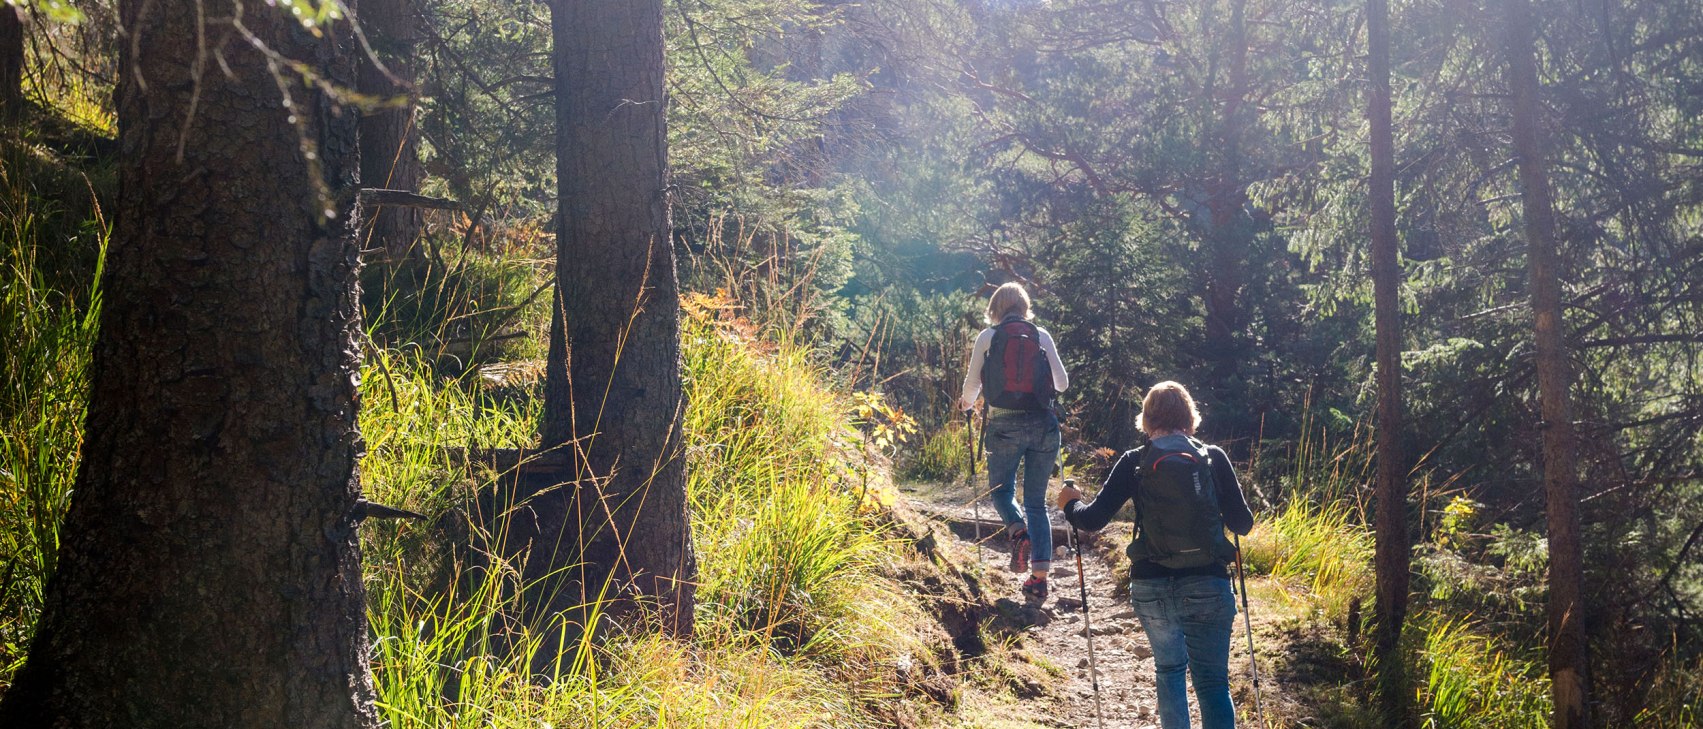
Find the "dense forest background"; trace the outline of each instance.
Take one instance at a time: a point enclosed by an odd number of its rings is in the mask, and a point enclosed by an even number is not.
[[[1090,482],[1138,440],[1139,395],[1160,379],[1185,382],[1203,403],[1205,439],[1224,444],[1246,471],[1257,514],[1291,544],[1306,534],[1342,550],[1303,569],[1311,588],[1331,595],[1310,615],[1351,655],[1371,613],[1375,381],[1364,4],[1329,0],[665,0],[664,13],[672,236],[687,307],[686,340],[721,332],[796,369],[753,371],[753,379],[816,378],[860,399],[849,412],[859,455],[833,481],[867,488],[869,463],[890,463],[902,478],[950,480],[962,469],[962,416],[951,408],[989,284],[1024,282],[1072,375],[1063,403],[1068,469]],[[1533,2],[1539,119],[1554,203],[1577,464],[1579,512],[1594,725],[1692,728],[1703,721],[1703,163],[1703,2]],[[1407,497],[1413,576],[1405,652],[1419,713],[1430,726],[1542,726],[1549,710],[1544,435],[1503,2],[1410,0],[1392,4],[1390,60]],[[406,471],[409,438],[435,437],[432,447],[526,445],[490,420],[536,421],[550,317],[558,180],[549,8],[537,3],[472,0],[367,0],[353,8],[295,0],[277,3],[308,25],[358,18],[369,62],[342,101],[363,114],[363,185],[413,193],[366,202],[361,299],[368,339],[362,428],[374,457],[364,477],[419,507],[437,463]],[[82,428],[87,357],[116,182],[114,86],[126,41],[113,3],[39,0],[0,8],[5,93],[3,377],[0,468],[0,688],[22,664],[55,552]],[[373,526],[366,557],[379,636],[407,634],[408,596],[450,579],[403,563],[419,537],[389,524]],[[709,576],[698,613],[748,630],[762,609],[733,598],[742,575]],[[689,395],[746,355],[685,345]],[[404,418],[411,408],[449,407],[460,425],[424,437]],[[796,641],[831,656],[859,654],[881,640],[823,648],[800,626]],[[390,671],[433,664],[431,655],[385,655]],[[632,671],[672,649],[652,643],[628,654]],[[380,696],[398,708],[407,690],[380,672]],[[1355,682],[1330,701],[1370,703],[1370,688]],[[736,539],[697,524],[700,551]],[[1255,566],[1280,573],[1294,549]],[[694,460],[694,485],[716,473]],[[692,497],[702,513],[732,508]]]

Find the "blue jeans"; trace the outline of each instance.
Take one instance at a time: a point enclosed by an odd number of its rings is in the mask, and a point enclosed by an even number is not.
[[[1142,624],[1153,650],[1158,709],[1162,729],[1189,729],[1189,708],[1184,675],[1185,668],[1192,678],[1204,729],[1234,729],[1235,716],[1228,685],[1228,656],[1236,607],[1229,578],[1210,576],[1132,579],[1130,590],[1133,607]]]
[[[1051,529],[1047,508],[1047,485],[1060,448],[1060,431],[1056,417],[1051,411],[1021,411],[990,414],[985,426],[989,486],[993,505],[1009,530],[1025,524],[1031,543],[1031,571],[1043,573],[1050,568],[1053,550]],[[1015,482],[1020,464],[1023,472],[1023,496],[1021,510],[1015,498]]]

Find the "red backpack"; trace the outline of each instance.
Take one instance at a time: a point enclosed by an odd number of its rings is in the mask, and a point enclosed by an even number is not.
[[[1038,328],[1022,318],[1012,317],[1003,321],[994,328],[991,342],[982,366],[982,378],[985,400],[993,407],[1020,410],[1047,410],[1052,408],[1055,393],[1047,353],[1041,345]]]

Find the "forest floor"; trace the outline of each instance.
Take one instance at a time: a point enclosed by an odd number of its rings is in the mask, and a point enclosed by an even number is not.
[[[1009,553],[990,506],[983,505],[978,516],[961,484],[911,484],[902,488],[912,507],[956,536],[961,552],[980,567],[982,593],[999,615],[988,630],[991,639],[1007,641],[1005,653],[1040,667],[1041,684],[1013,699],[971,695],[959,713],[964,726],[1016,729],[1027,727],[1097,727],[1095,693],[1090,678],[1085,626],[1091,624],[1099,676],[1099,707],[1106,727],[1158,729],[1152,650],[1120,584],[1128,567],[1120,554],[1130,535],[1130,525],[1118,522],[1085,540],[1082,559],[1088,603],[1085,616],[1075,557],[1058,542],[1048,597],[1038,609],[1024,604],[1019,587],[1027,575],[1008,572]],[[1247,657],[1248,644],[1239,605],[1232,643],[1231,664],[1232,695],[1243,727],[1331,726],[1306,697],[1280,695],[1286,682],[1301,693],[1322,678],[1340,686],[1343,666],[1337,655],[1302,627],[1308,622],[1278,594],[1279,586],[1262,578],[1249,579],[1250,605],[1259,659],[1265,722],[1257,720]],[[1190,689],[1192,723],[1198,727],[1199,712]],[[1276,667],[1288,675],[1275,677],[1266,673]],[[982,549],[976,551],[978,521]],[[1063,519],[1054,513],[1055,526]]]

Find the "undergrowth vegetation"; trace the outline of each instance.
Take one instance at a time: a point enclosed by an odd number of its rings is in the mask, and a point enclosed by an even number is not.
[[[1419,653],[1420,675],[1424,677],[1421,701],[1426,726],[1438,729],[1467,729],[1471,727],[1496,727],[1500,729],[1542,729],[1549,725],[1549,685],[1542,662],[1514,651],[1506,642],[1484,632],[1467,619],[1448,617],[1436,613],[1427,615],[1411,628],[1419,635],[1421,646]]]
[[[700,565],[698,633],[688,641],[635,633],[581,648],[539,685],[531,679],[546,626],[512,626],[512,564],[472,575],[442,535],[473,527],[457,509],[470,492],[494,487],[491,474],[470,474],[455,460],[458,447],[520,447],[530,441],[538,414],[536,398],[494,395],[478,378],[442,379],[424,359],[386,351],[370,358],[364,371],[362,429],[370,447],[362,473],[370,497],[431,515],[427,522],[382,522],[366,527],[365,552],[379,707],[392,726],[597,726],[742,727],[879,726],[873,706],[904,693],[905,674],[896,666],[927,666],[934,660],[918,626],[928,618],[887,574],[896,544],[871,507],[884,484],[871,485],[860,432],[850,425],[851,399],[826,388],[827,373],[799,345],[763,341],[748,323],[730,315],[732,303],[697,297],[688,306],[683,343],[688,401],[685,418],[695,545]]]
[[[100,218],[85,219],[81,212],[57,209],[34,193],[18,175],[19,165],[0,164],[0,329],[6,342],[0,348],[0,688],[21,665],[39,612],[46,578],[52,573],[59,540],[59,526],[68,507],[83,437],[84,416],[89,387],[88,370],[100,310],[99,273],[109,230]],[[73,258],[91,253],[95,261],[93,272],[66,278],[59,270],[64,264],[44,259],[53,256]]]
[[[963,478],[968,470],[974,444],[964,425],[955,421],[929,431],[899,462],[899,475],[904,478],[920,481],[945,481]]]
[[[1309,423],[1285,460],[1287,467],[1281,477],[1283,501],[1259,523],[1244,542],[1248,568],[1271,576],[1281,588],[1278,593],[1302,614],[1344,628],[1342,651],[1353,657],[1367,646],[1346,644],[1350,636],[1363,636],[1369,629],[1374,588],[1373,535],[1369,526],[1370,508],[1361,501],[1362,489],[1371,482],[1372,446],[1367,428],[1353,428],[1335,439]],[[1404,659],[1412,664],[1408,674],[1424,678],[1417,684],[1418,711],[1424,726],[1433,729],[1467,729],[1471,727],[1539,728],[1547,725],[1550,708],[1547,679],[1537,650],[1516,648],[1523,644],[1477,617],[1471,606],[1505,583],[1457,583],[1448,589],[1440,586],[1409,607],[1411,617],[1404,643]],[[1458,502],[1437,500],[1451,505],[1432,525],[1431,544],[1458,541],[1466,528]],[[1435,557],[1419,559],[1421,577],[1432,573],[1426,567]]]
[[[472,571],[460,545],[474,528],[463,511],[470,494],[494,487],[494,475],[467,467],[463,449],[529,446],[536,432],[540,403],[526,363],[507,363],[496,376],[445,364],[441,346],[374,347],[361,370],[362,487],[370,500],[428,514],[426,521],[374,520],[362,528],[377,708],[391,727],[585,726],[758,727],[880,726],[879,706],[911,691],[905,683],[936,662],[921,625],[929,619],[891,576],[897,541],[874,506],[888,498],[884,472],[856,421],[858,401],[827,386],[833,375],[799,343],[766,339],[725,300],[698,297],[686,312],[684,349],[689,407],[684,414],[696,545],[702,571],[697,636],[680,640],[634,632],[571,652],[557,663],[536,660],[550,626],[514,626],[515,565]],[[0,326],[9,340],[0,355],[0,690],[21,665],[31,637],[78,466],[92,346],[99,316],[98,264],[108,228],[95,217],[53,208],[6,168],[0,170]],[[443,323],[478,322],[489,331],[537,329],[530,268],[491,266],[477,251],[432,277],[439,290],[375,300],[375,341],[444,343],[458,336]],[[94,267],[60,259],[77,250],[93,252]]]
[[[1308,424],[1287,459],[1288,468],[1282,479],[1284,497],[1273,513],[1257,518],[1254,531],[1243,541],[1248,568],[1271,575],[1283,584],[1303,588],[1306,602],[1318,605],[1331,620],[1344,620],[1351,601],[1369,594],[1374,580],[1371,565],[1373,538],[1362,510],[1353,498],[1358,486],[1368,481],[1371,447],[1363,429],[1350,435],[1345,443],[1333,443],[1323,430]]]
[[[470,370],[483,363],[542,356],[548,329],[548,287],[542,285],[537,258],[542,256],[531,241],[504,240],[509,251],[492,251],[473,246],[471,236],[443,244],[420,244],[415,253],[399,260],[366,267],[363,272],[363,307],[372,322],[372,339],[388,347],[409,347],[429,357],[440,368],[454,362],[455,370]],[[497,243],[485,241],[486,249]]]

